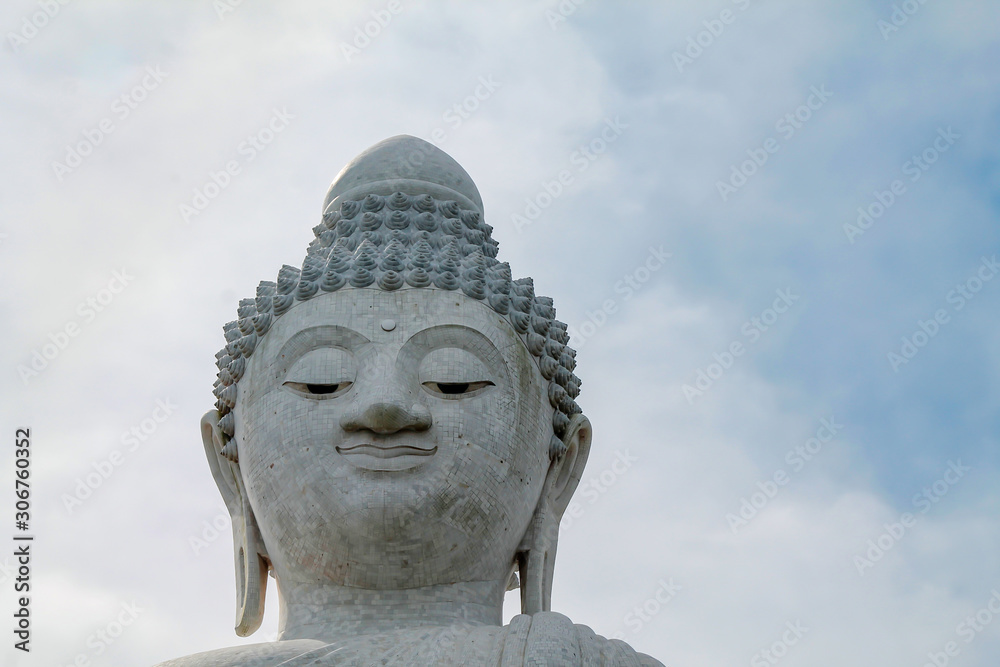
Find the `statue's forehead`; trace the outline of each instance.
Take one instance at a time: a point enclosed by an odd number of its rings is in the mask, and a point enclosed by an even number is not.
[[[253,356],[264,363],[275,357],[286,344],[301,331],[315,327],[330,326],[343,327],[359,334],[369,341],[401,345],[419,331],[435,326],[456,325],[472,329],[484,335],[510,363],[515,357],[530,358],[529,354],[522,340],[504,318],[482,303],[461,293],[430,288],[403,289],[391,292],[378,289],[350,288],[319,296],[304,302],[299,302],[277,320]]]

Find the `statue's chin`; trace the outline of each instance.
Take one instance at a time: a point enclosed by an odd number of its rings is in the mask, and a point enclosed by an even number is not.
[[[442,450],[415,453],[402,446],[396,451],[371,453],[362,446],[338,455],[341,466],[313,465],[305,479],[296,480],[305,493],[293,496],[276,484],[260,489],[260,498],[282,498],[281,505],[260,501],[257,517],[270,555],[275,561],[288,563],[285,572],[294,579],[365,588],[413,588],[445,583],[504,578],[530,516],[511,516],[510,508],[527,509],[506,495],[507,489],[488,489],[469,474],[469,467],[447,461]],[[374,471],[361,466],[418,461],[420,465],[406,470]]]
[[[431,517],[414,513],[410,506],[361,507],[339,523],[335,532],[317,530],[285,553],[311,554],[290,566],[307,579],[336,585],[366,588],[414,588],[483,578],[484,572],[493,569],[504,570],[501,566],[492,569],[489,564],[497,555],[483,552],[483,543],[453,525],[443,517]],[[468,571],[471,563],[476,571]]]

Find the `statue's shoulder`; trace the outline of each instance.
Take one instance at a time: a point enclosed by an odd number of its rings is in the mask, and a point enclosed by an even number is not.
[[[543,612],[530,615],[516,615],[497,639],[494,654],[496,660],[495,665],[527,665],[544,664],[589,667],[664,667],[659,661],[644,654],[638,653],[624,642],[614,639],[607,639],[594,633],[589,627],[575,624],[564,615],[554,612]]]
[[[457,627],[424,628],[351,638],[329,644],[314,640],[283,641],[234,647],[193,655],[162,663],[156,667],[285,667],[384,664],[387,659],[393,664],[418,666],[435,665],[451,667],[489,667],[539,665],[556,665],[568,667],[664,667],[659,661],[635,651],[624,642],[599,636],[586,626],[573,624],[566,616],[553,612],[543,612],[532,615],[517,615],[507,626],[481,626],[470,630]]]
[[[191,655],[167,661],[159,664],[154,667],[271,667],[285,663],[293,659],[307,656],[326,646],[323,642],[312,640],[294,640],[235,646]]]

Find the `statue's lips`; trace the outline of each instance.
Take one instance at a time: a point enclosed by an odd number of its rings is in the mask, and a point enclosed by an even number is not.
[[[437,450],[436,446],[429,448],[422,448],[409,445],[379,446],[368,443],[361,444],[348,447],[336,446],[337,452],[343,455],[366,455],[381,459],[388,459],[406,456],[431,456],[435,454]]]

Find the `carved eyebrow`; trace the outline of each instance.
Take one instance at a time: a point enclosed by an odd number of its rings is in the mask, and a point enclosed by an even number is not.
[[[329,347],[337,347],[349,350],[370,342],[368,338],[351,328],[339,325],[319,325],[298,331],[283,344],[278,353],[278,357],[294,354],[303,350],[309,350],[324,346]]]
[[[340,348],[352,352],[365,345],[371,343],[369,339],[353,329],[338,325],[319,325],[298,331],[284,343],[273,358],[268,361],[271,365],[271,374],[274,380],[280,380],[291,370],[293,365],[304,355],[314,350],[324,347]]]
[[[403,345],[397,358],[397,363],[414,363],[418,373],[428,355],[445,348],[454,348],[475,358],[483,367],[489,377],[459,378],[454,381],[504,380],[510,382],[510,372],[507,361],[497,345],[484,333],[475,328],[460,324],[442,324],[428,327],[413,334]]]

